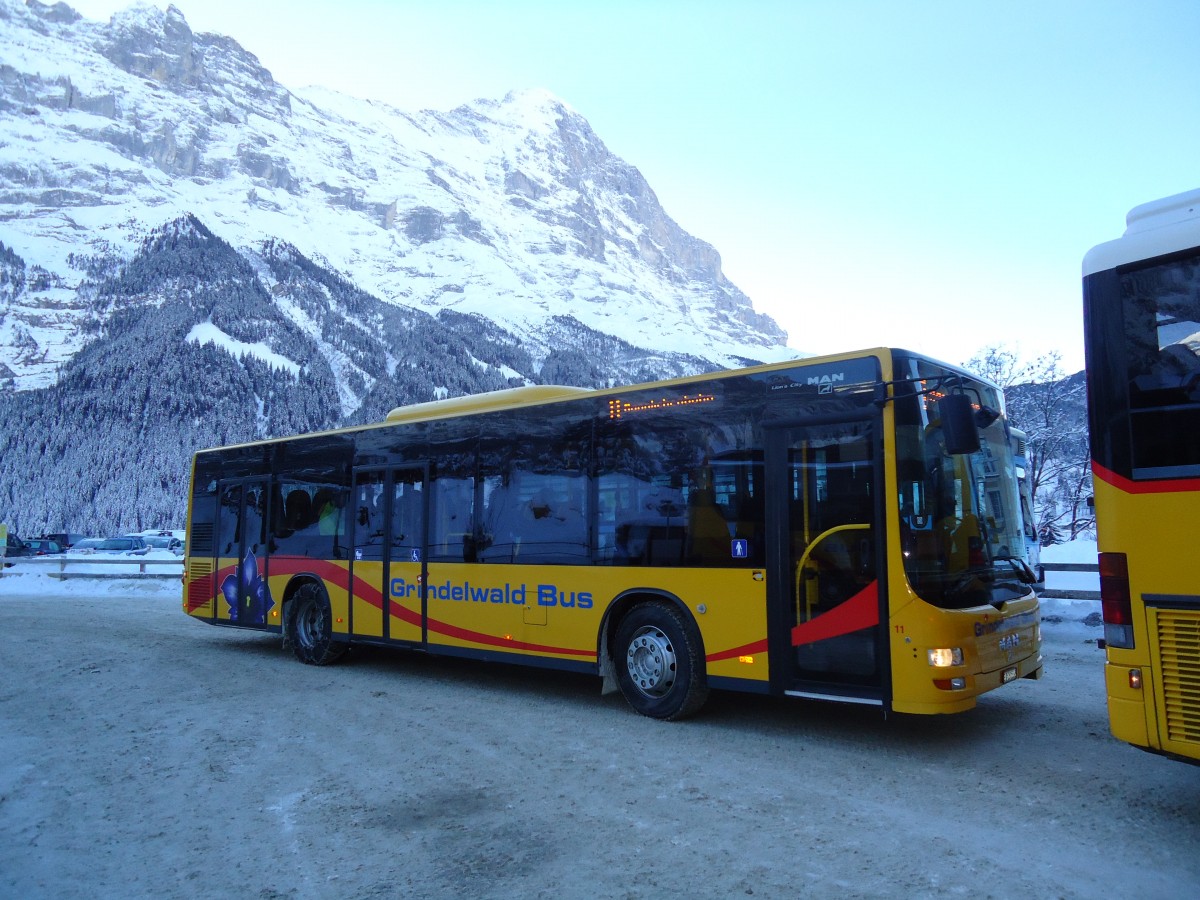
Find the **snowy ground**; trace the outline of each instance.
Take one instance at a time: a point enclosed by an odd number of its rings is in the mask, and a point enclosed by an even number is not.
[[[914,897],[1181,897],[1200,885],[1200,769],[1131,749],[1108,735],[1097,628],[1081,621],[1098,603],[1047,602],[1045,679],[999,689],[961,717],[879,717],[875,710],[716,693],[698,719],[666,724],[635,715],[618,696],[600,697],[596,679],[369,649],[327,669],[301,666],[280,649],[277,638],[208,627],[182,615],[175,580],[100,582],[8,574],[0,580],[0,625],[8,672],[0,684],[0,896],[73,898],[312,897]]]

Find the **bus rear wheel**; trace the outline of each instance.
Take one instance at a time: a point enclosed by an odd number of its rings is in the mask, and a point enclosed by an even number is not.
[[[325,665],[335,661],[346,651],[348,644],[334,640],[332,632],[332,618],[329,601],[323,589],[318,585],[310,583],[301,587],[288,603],[285,627],[288,640],[297,659],[306,664],[315,665]]]
[[[626,700],[637,712],[650,717],[669,720],[681,719],[696,713],[704,703],[708,693],[699,638],[679,610],[667,602],[652,602],[637,606],[627,614],[618,627],[614,647],[614,654],[619,686]]]

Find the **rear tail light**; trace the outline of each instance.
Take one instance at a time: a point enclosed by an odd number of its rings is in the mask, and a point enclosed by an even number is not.
[[[1132,607],[1126,554],[1102,552],[1098,554],[1104,635],[1107,646],[1132,650],[1134,644]]]

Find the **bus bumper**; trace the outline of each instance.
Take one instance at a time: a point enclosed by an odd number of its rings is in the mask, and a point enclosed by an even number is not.
[[[1111,733],[1118,739],[1137,746],[1146,748],[1158,746],[1157,741],[1151,742],[1147,722],[1147,703],[1152,696],[1151,672],[1145,667],[1134,667],[1105,662],[1105,680]],[[1141,688],[1131,687],[1130,671],[1136,668],[1141,672]]]
[[[950,690],[937,689],[935,693],[928,693],[930,700],[894,700],[892,710],[899,713],[926,714],[948,714],[966,711],[975,708],[978,696],[1020,678],[1041,679],[1043,671],[1043,655],[1039,652],[1000,670],[966,676],[964,689]]]

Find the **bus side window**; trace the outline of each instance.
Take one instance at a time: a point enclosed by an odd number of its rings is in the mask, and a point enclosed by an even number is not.
[[[284,524],[286,529],[291,532],[299,531],[309,526],[312,521],[312,498],[308,490],[298,487],[293,487],[286,496],[284,507]]]
[[[257,554],[266,550],[266,536],[267,492],[262,487],[254,486],[247,490],[245,513],[245,527],[246,549],[247,553]]]
[[[272,555],[323,558],[345,558],[346,511],[348,491],[344,486],[293,481],[282,481],[274,495],[282,498],[282,510],[272,509]]]
[[[479,530],[476,536],[476,555],[480,562],[513,562],[517,551],[513,542],[514,532],[512,520],[516,512],[515,506],[518,501],[511,487],[501,475],[487,475],[481,479],[482,485],[483,511]]]
[[[717,505],[714,492],[707,488],[697,488],[690,491],[688,499],[687,547],[686,554],[688,561],[694,564],[721,562],[729,558],[730,550],[731,530],[720,509]]]
[[[628,565],[642,563],[645,549],[644,529],[639,529],[637,520],[643,499],[651,486],[622,471],[600,474],[598,491],[599,503],[597,529],[598,535],[597,540],[598,562],[608,564],[616,562]]]
[[[368,472],[360,476],[353,500],[354,553],[357,560],[378,560],[383,559],[385,520],[384,476],[382,472]],[[331,497],[321,490],[314,499],[314,505],[317,509],[318,525],[323,521],[321,512]]]
[[[218,556],[225,557],[237,556],[240,552],[241,530],[241,512],[242,486],[238,484],[225,486],[221,493],[220,502]]]
[[[528,495],[529,500],[522,504],[517,526],[522,561],[546,563],[587,563],[589,556],[586,521],[584,517],[585,489],[585,478],[561,473],[545,474],[527,473],[522,480],[522,496]]]
[[[281,508],[277,511],[273,509],[272,518],[275,522],[273,533],[274,540],[273,553],[280,555],[308,555],[305,543],[305,531],[312,523],[312,488],[293,482],[282,482],[277,489],[278,496],[282,497]]]
[[[474,562],[476,554],[473,533],[474,478],[468,477],[439,477],[433,481],[432,508],[432,517],[429,528],[430,532],[429,559],[433,561],[458,562]]]

